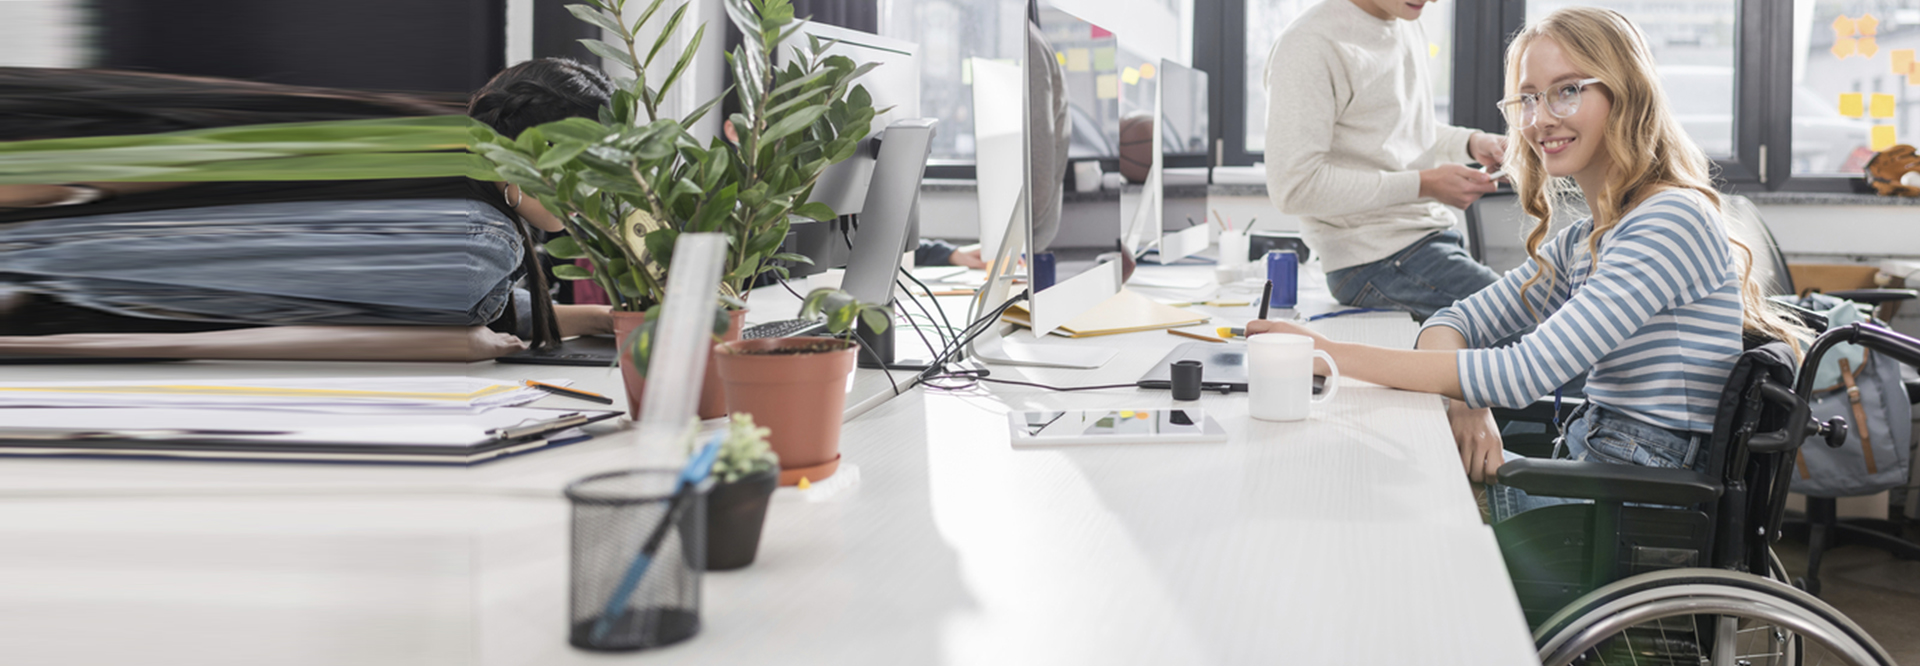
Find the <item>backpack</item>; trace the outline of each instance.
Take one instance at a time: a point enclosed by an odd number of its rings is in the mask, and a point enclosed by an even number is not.
[[[1838,448],[1829,448],[1821,437],[1810,438],[1800,447],[1790,490],[1814,497],[1837,497],[1867,495],[1906,485],[1912,451],[1912,408],[1901,380],[1900,364],[1855,344],[1838,344],[1828,351],[1817,368],[1803,369],[1815,373],[1810,413],[1822,421],[1835,416],[1843,417],[1849,425],[1846,442]],[[1869,318],[1853,302],[1813,292],[1800,300],[1801,306],[1826,315],[1829,330]]]

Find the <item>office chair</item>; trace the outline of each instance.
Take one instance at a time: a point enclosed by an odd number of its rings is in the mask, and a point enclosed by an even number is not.
[[[1500,482],[1535,495],[1579,498],[1591,501],[1531,510],[1493,526],[1544,663],[1798,664],[1810,650],[1824,658],[1857,664],[1893,664],[1872,639],[1828,604],[1786,583],[1787,575],[1769,546],[1778,539],[1796,449],[1810,437],[1833,443],[1845,440],[1847,423],[1837,418],[1821,424],[1810,417],[1806,397],[1812,386],[1796,384],[1792,352],[1784,343],[1768,342],[1741,356],[1722,395],[1702,471],[1561,460],[1521,460],[1501,467]],[[1920,363],[1920,341],[1869,324],[1856,324],[1821,335],[1807,355],[1804,375],[1834,343],[1856,342],[1908,363]]]

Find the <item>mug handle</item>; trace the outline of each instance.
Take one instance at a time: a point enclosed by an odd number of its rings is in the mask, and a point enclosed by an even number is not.
[[[1330,401],[1336,395],[1340,374],[1337,364],[1327,351],[1315,349],[1314,356],[1324,360],[1332,371],[1328,379],[1325,392],[1318,398],[1310,400],[1310,404],[1320,404]]]

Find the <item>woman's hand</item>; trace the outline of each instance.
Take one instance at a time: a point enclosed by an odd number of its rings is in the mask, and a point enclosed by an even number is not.
[[[979,247],[965,250],[957,249],[951,252],[947,260],[948,264],[978,270],[986,268]]]
[[[18,185],[0,185],[0,208],[26,208],[50,206],[72,198],[75,193],[74,189],[65,185],[20,184]]]
[[[1448,410],[1448,416],[1464,470],[1471,481],[1479,483],[1493,483],[1498,481],[1497,471],[1504,461],[1503,444],[1497,424],[1489,409],[1468,407],[1463,403],[1454,400]]]

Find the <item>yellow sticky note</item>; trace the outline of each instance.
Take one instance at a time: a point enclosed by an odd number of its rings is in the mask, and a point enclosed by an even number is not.
[[[1440,53],[1440,46],[1436,43],[1429,43],[1429,57],[1430,59],[1438,57]]]
[[[1116,99],[1118,96],[1118,76],[1111,74],[1102,74],[1096,77],[1096,95],[1098,99]]]
[[[1066,53],[1066,59],[1065,66],[1069,72],[1085,72],[1090,70],[1092,65],[1092,58],[1090,50],[1085,48],[1069,48]]]
[[[1851,37],[1844,37],[1836,40],[1830,51],[1838,58],[1843,59],[1851,56],[1856,53],[1857,45],[1856,40]]]
[[[1875,93],[1871,95],[1868,114],[1871,118],[1890,118],[1894,116],[1895,106],[1895,99],[1893,95],[1882,93]]]
[[[1116,47],[1106,46],[1092,48],[1092,68],[1104,71],[1112,71],[1117,67],[1116,58]]]
[[[1920,61],[1917,61],[1914,66],[1911,67],[1908,73],[1908,81],[1909,85],[1920,85]]]
[[[1133,418],[1135,413],[1131,410],[1121,410],[1118,412],[1118,416],[1123,419]]]
[[[1915,54],[1914,49],[1895,49],[1890,52],[1890,64],[1891,72],[1897,75],[1906,75],[1910,73],[1915,61]]]
[[[1841,93],[1839,101],[1839,110],[1841,115],[1854,118],[1860,118],[1863,114],[1863,101],[1861,93]]]
[[[1065,53],[1061,52],[1056,52],[1056,59],[1059,65],[1064,67],[1067,63],[1067,57]]]
[[[1866,14],[1855,21],[1855,27],[1859,34],[1870,37],[1876,35],[1878,21],[1872,14]]]
[[[1870,58],[1876,54],[1878,49],[1876,39],[1870,36],[1863,37],[1858,40],[1857,49],[1858,53],[1865,57]]]
[[[1837,39],[1843,39],[1853,37],[1856,33],[1856,25],[1854,20],[1842,14],[1836,18],[1832,24],[1832,28]]]
[[[1128,85],[1135,85],[1139,83],[1140,77],[1140,70],[1131,67],[1123,69],[1120,76],[1123,82]]]
[[[1897,143],[1895,125],[1877,125],[1872,127],[1870,149],[1877,152],[1886,150]]]

